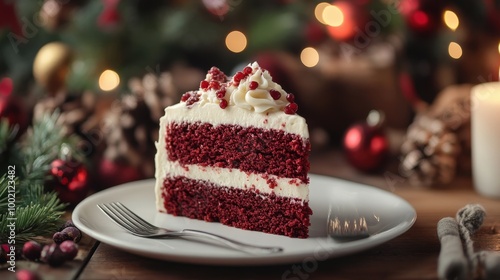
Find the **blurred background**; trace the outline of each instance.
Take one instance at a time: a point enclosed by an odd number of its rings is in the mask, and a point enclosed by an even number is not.
[[[166,106],[178,102],[184,92],[196,89],[210,66],[217,66],[229,76],[253,61],[258,61],[285,90],[296,95],[300,113],[309,123],[314,152],[333,147],[343,149],[351,164],[363,172],[381,172],[386,157],[400,160],[399,175],[424,185],[449,182],[460,169],[466,173],[470,170],[470,105],[469,94],[471,85],[499,79],[500,55],[500,1],[496,0],[358,0],[333,2],[288,0],[255,1],[233,0],[172,1],[106,0],[96,1],[74,0],[0,0],[0,116],[6,119],[9,126],[20,128],[14,141],[23,141],[22,135],[34,122],[44,122],[44,115],[58,112],[57,122],[66,136],[77,136],[80,140],[77,147],[84,155],[86,168],[104,187],[127,181],[154,176],[154,142],[157,138],[158,119]],[[6,143],[0,150],[3,162],[10,160]],[[62,158],[60,149],[54,158]]]

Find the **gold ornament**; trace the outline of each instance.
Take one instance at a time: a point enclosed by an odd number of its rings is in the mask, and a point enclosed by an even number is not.
[[[55,95],[58,91],[62,89],[65,83],[66,77],[69,71],[72,59],[72,50],[65,44],[58,42],[53,42],[45,45],[39,50],[34,60],[33,69],[33,73],[36,80],[39,84],[46,88],[51,95]]]

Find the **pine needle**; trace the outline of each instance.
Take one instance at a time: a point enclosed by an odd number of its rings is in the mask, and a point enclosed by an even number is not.
[[[53,234],[60,223],[60,218],[64,213],[66,205],[60,201],[56,193],[45,189],[44,184],[50,177],[48,172],[53,161],[60,156],[61,146],[66,145],[71,149],[73,158],[80,160],[84,158],[76,149],[77,137],[71,137],[67,138],[63,137],[62,128],[56,124],[60,113],[56,112],[50,115],[46,115],[39,121],[34,123],[27,133],[22,144],[13,146],[12,140],[17,132],[10,130],[6,122],[0,122],[0,154],[10,156],[6,157],[9,162],[3,164],[15,166],[15,176],[5,174],[0,177],[0,242],[5,242],[9,237],[11,233],[9,226],[15,220],[15,237],[17,244],[39,237]],[[9,200],[9,191],[12,193],[12,178],[15,183],[15,200],[12,204],[12,194]]]

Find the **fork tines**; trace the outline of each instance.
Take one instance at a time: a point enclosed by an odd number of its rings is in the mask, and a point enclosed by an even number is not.
[[[112,202],[110,203],[105,203],[97,205],[107,216],[120,226],[134,234],[138,235],[142,235],[150,233],[158,228],[149,223],[141,218],[133,212],[120,202]]]

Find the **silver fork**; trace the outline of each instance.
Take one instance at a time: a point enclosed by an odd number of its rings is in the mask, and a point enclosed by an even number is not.
[[[191,229],[185,229],[178,231],[174,231],[152,225],[133,212],[120,202],[110,202],[112,203],[99,204],[97,205],[103,212],[107,216],[117,224],[134,235],[141,237],[148,238],[175,237],[201,237],[216,241],[220,244],[233,249],[249,253],[276,253],[284,251],[281,247],[267,247],[247,244],[215,234],[203,231]]]

